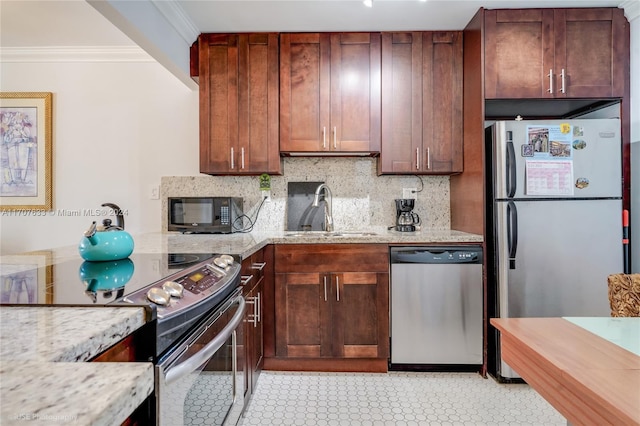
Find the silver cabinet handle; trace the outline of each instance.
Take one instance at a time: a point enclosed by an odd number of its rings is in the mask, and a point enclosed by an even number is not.
[[[547,91],[551,94],[553,94],[553,70],[551,69],[550,68],[548,76],[549,78],[549,87]]]
[[[253,314],[249,314],[248,317],[247,322],[250,323],[254,324],[254,328],[257,327],[257,319],[256,308],[257,302],[256,297],[251,297],[246,299],[245,298],[245,303],[248,304],[253,305]]]
[[[259,291],[257,294],[256,308],[257,312],[257,321],[260,322],[261,322],[261,294]]]
[[[430,148],[428,146],[427,151],[427,169],[430,170],[431,168],[430,152]]]
[[[244,170],[245,168],[245,152],[244,148],[245,147],[241,148],[241,169]]]
[[[565,92],[566,94],[565,85],[565,78],[566,74],[565,73],[565,69],[562,69],[561,72],[561,87],[560,92],[564,94]]]
[[[416,148],[416,170],[419,170],[420,168],[420,161],[419,148]]]
[[[231,169],[234,169],[235,165],[234,164],[234,149],[232,146],[230,150],[231,154]]]
[[[324,285],[324,300],[326,303],[327,299],[327,277],[325,276],[323,277]]]
[[[337,130],[335,125],[333,128],[333,141],[334,149],[337,149]]]
[[[337,300],[339,303],[340,299],[340,293],[339,282],[339,278],[340,277],[336,276],[336,294]]]
[[[322,130],[323,138],[323,149],[326,149],[326,128],[324,125]]]
[[[251,267],[252,269],[259,270],[263,270],[267,263],[265,262],[261,263],[253,263]]]
[[[253,275],[245,275],[241,276],[241,285],[246,285],[253,279]]]

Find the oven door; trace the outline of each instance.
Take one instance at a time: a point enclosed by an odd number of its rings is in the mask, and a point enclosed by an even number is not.
[[[215,425],[236,425],[244,409],[244,377],[245,371],[243,335],[243,319],[245,312],[245,302],[240,290],[237,290],[212,314],[191,332],[186,339],[160,359],[156,367],[157,416],[159,425],[174,426],[197,424],[206,418],[206,424]]]

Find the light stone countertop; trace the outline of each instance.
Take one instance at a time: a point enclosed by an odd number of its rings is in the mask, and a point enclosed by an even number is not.
[[[335,230],[341,236],[328,236],[321,232],[297,232],[281,231],[221,234],[183,234],[175,232],[162,232],[133,235],[134,241],[134,253],[213,253],[237,255],[244,259],[268,244],[315,244],[322,243],[343,244],[350,243],[403,245],[424,244],[438,244],[483,243],[483,236],[454,230],[423,230],[415,232],[401,232],[389,230],[385,228],[368,228],[361,230]],[[79,255],[76,245],[47,250],[51,253],[50,263],[55,264],[71,259],[77,259]],[[1,256],[0,262],[11,259],[14,264],[22,256],[29,256],[29,252],[23,255]]]
[[[3,360],[0,369],[0,422],[3,426],[36,424],[47,425],[100,425],[109,426],[121,424],[153,391],[154,385],[153,363],[74,363],[60,362],[52,363],[16,360],[9,362]]]
[[[0,306],[0,362],[10,360],[52,362],[78,362],[90,360],[144,325],[146,321],[144,307],[80,307],[26,306]]]
[[[41,424],[105,425],[120,424],[150,395],[154,387],[153,363],[103,363],[75,362],[89,360],[145,324],[146,312],[142,307],[103,307],[5,306],[0,308],[0,425],[24,425],[26,421],[36,421]]]

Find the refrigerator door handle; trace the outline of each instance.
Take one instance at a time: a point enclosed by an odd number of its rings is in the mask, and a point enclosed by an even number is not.
[[[516,189],[516,181],[517,177],[516,170],[516,162],[515,151],[514,146],[512,140],[512,132],[507,130],[507,142],[506,146],[507,150],[506,155],[506,183],[507,197],[511,198],[515,195]]]
[[[518,239],[518,232],[517,213],[517,209],[513,201],[509,201],[507,204],[507,237],[508,241],[509,261],[509,269],[516,269],[515,262],[516,262],[516,258]]]

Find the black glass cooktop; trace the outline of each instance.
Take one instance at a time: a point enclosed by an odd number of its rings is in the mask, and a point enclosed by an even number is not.
[[[48,266],[40,266],[36,264],[12,265],[2,265],[0,288],[0,304],[88,305],[93,304],[106,304],[205,260],[216,256],[211,253],[158,253],[156,254],[133,254],[128,258],[116,261],[96,262],[88,262],[80,258]]]

